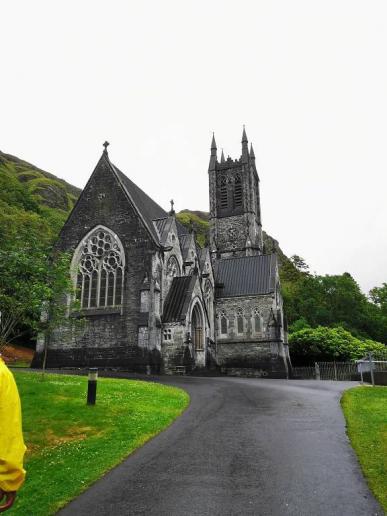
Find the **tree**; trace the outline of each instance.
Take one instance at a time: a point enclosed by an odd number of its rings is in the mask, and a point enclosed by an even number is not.
[[[32,233],[28,235],[23,235],[23,239],[16,238],[2,246],[0,253],[0,347],[16,338],[21,332],[21,328],[26,327],[32,330],[35,334],[40,333],[47,335],[51,332],[53,327],[67,320],[67,304],[63,302],[63,297],[72,292],[72,286],[69,272],[70,259],[66,254],[58,253],[54,256],[51,254],[49,245]],[[40,317],[46,309],[49,317]]]
[[[284,265],[281,270],[281,283],[285,312],[292,332],[295,321],[304,320],[310,327],[323,326],[340,326],[350,331],[353,335],[363,339],[367,338],[387,343],[387,290],[385,286],[371,290],[372,303],[361,290],[359,286],[349,273],[344,273],[340,275],[330,275],[320,276],[301,271],[306,269],[301,258],[297,257],[292,262]]]
[[[303,365],[312,364],[317,361],[346,361],[360,359],[365,356],[368,352],[381,352],[386,350],[387,348],[384,344],[367,339],[361,340],[355,337],[349,332],[341,327],[330,328],[321,326],[314,328],[304,328],[290,335],[289,340],[289,350],[293,365]]]
[[[374,304],[378,306],[385,315],[387,315],[387,283],[383,283],[381,287],[375,287],[368,293],[370,294],[370,298]]]
[[[292,256],[291,256],[290,260],[293,264],[295,267],[300,273],[309,274],[309,266],[305,261],[303,258],[298,255],[294,255]]]

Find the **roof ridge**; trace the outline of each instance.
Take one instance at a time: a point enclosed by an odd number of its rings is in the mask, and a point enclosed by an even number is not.
[[[263,257],[271,257],[276,256],[276,253],[270,253],[266,254],[257,255],[245,256],[235,256],[220,258],[215,261],[219,261],[232,260],[245,259],[253,259],[258,257],[262,258]]]
[[[158,232],[154,226],[153,221],[155,219],[154,215],[156,215],[155,211],[164,218],[169,217],[165,210],[160,206],[117,167],[112,163],[108,157],[105,158],[127,196],[143,223],[151,237],[157,245],[161,245],[160,239]]]

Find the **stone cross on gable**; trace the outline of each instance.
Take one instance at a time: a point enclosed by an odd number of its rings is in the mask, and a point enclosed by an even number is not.
[[[107,147],[110,145],[108,141],[105,141],[103,144],[105,154],[106,152],[107,154]]]
[[[174,203],[173,199],[171,200],[170,201],[171,207],[170,211],[170,215],[173,215],[175,213],[174,208]]]

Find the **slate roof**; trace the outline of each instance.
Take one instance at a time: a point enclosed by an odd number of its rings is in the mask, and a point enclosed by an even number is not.
[[[169,214],[133,182],[113,164],[112,164],[107,156],[107,160],[121,182],[129,197],[144,220],[149,230],[156,241],[161,243],[162,236],[165,229],[166,224],[168,220]],[[177,230],[179,238],[188,233],[187,229],[176,219]]]
[[[161,218],[163,219],[159,219],[153,220],[153,223],[156,228],[160,238],[160,243],[164,244],[167,238],[171,223],[171,219],[169,218]]]
[[[183,260],[185,261],[189,258],[190,260],[191,258],[188,254],[192,240],[192,234],[187,234],[179,237],[181,248]]]
[[[187,311],[189,307],[193,290],[197,280],[197,276],[183,276],[181,277],[175,277],[173,280],[164,305],[164,311],[162,319],[163,323],[170,322],[179,322],[185,319]]]
[[[263,255],[229,258],[217,260],[215,264],[215,284],[222,284],[223,288],[216,288],[216,297],[220,298],[227,297],[254,295],[262,295],[274,292],[275,288],[277,258],[275,254]]]
[[[157,230],[161,237],[167,225],[168,219],[168,217],[164,217],[166,218],[161,218],[153,220],[154,224],[155,225]]]
[[[176,219],[176,223],[177,227],[178,235],[180,237],[188,234],[188,229],[181,223]]]
[[[153,220],[158,219],[167,218],[169,214],[154,201],[124,174],[114,165],[109,160],[109,162],[125,189],[128,195],[143,218],[150,232],[158,243],[160,239],[156,229],[153,224]]]

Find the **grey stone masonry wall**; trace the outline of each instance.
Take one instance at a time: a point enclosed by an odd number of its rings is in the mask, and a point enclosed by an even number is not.
[[[81,332],[62,331],[58,330],[50,339],[47,363],[48,367],[87,365],[119,365],[135,370],[146,370],[147,364],[157,371],[160,367],[160,352],[151,341],[146,349],[138,346],[139,327],[148,326],[149,313],[140,313],[141,290],[145,275],[152,278],[152,258],[156,251],[155,245],[139,216],[131,204],[105,159],[102,157],[61,232],[56,246],[58,250],[73,253],[80,242],[93,228],[100,224],[117,234],[124,248],[126,263],[124,274],[123,306],[114,313],[110,309],[86,310],[82,314],[85,318],[85,324]],[[42,363],[42,351],[35,356],[35,366]]]
[[[194,359],[191,347],[187,341],[187,335],[186,324],[185,323],[167,323],[163,325],[162,355],[163,357],[163,372],[166,374],[172,374],[176,373],[177,367],[183,367],[185,372],[190,372],[194,367]],[[166,334],[171,338],[165,338]]]
[[[257,296],[222,298],[216,300],[216,336],[217,362],[223,372],[230,374],[263,376],[274,377],[287,377],[288,373],[284,346],[280,334],[275,336],[268,325],[271,309],[275,307],[276,301],[275,294]],[[261,318],[260,331],[256,327],[256,315]],[[225,324],[222,318],[226,318],[227,332],[225,332]],[[242,318],[242,324],[238,321],[238,317]]]

